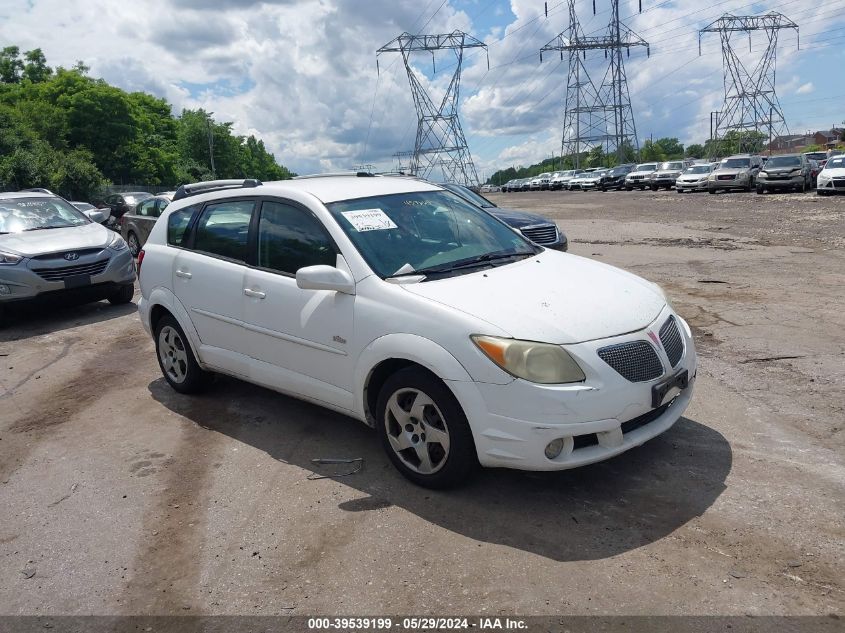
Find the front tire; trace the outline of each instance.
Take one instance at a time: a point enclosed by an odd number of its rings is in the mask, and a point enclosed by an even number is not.
[[[756,187],[756,193],[759,194],[765,194],[766,191],[764,187],[758,184]]]
[[[155,328],[156,353],[163,376],[171,387],[178,392],[185,394],[198,393],[205,389],[214,375],[205,371],[198,365],[184,332],[174,317],[167,315],[160,319]]]
[[[410,367],[399,371],[387,379],[380,392],[377,405],[377,427],[383,447],[394,466],[408,479],[418,485],[429,488],[440,489],[456,486],[466,480],[478,462],[472,434],[464,413],[456,399],[446,385],[432,374],[420,368]]]

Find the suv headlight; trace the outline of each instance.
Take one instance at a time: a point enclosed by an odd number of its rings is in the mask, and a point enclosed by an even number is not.
[[[489,358],[501,368],[512,375],[535,383],[546,384],[557,384],[585,381],[585,374],[571,356],[560,346],[551,344],[479,335],[474,335],[470,337],[474,344]]]
[[[19,255],[10,252],[0,251],[0,265],[14,265],[21,261],[23,257]]]
[[[115,233],[114,236],[108,244],[108,248],[117,251],[121,251],[127,248],[127,245],[125,241],[119,234]]]

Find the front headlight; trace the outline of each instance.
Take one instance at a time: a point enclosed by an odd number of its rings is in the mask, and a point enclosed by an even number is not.
[[[759,174],[759,176],[764,177],[768,177],[768,173],[765,171],[760,171]]]
[[[114,236],[108,244],[108,248],[117,251],[121,251],[127,248],[127,245],[125,241],[119,234],[115,233]]]
[[[571,356],[560,346],[551,344],[479,335],[474,335],[470,337],[474,344],[489,358],[501,368],[512,375],[535,383],[546,384],[557,384],[585,381],[585,374]]]
[[[8,252],[0,251],[0,265],[14,265],[21,261],[23,258],[22,256]]]

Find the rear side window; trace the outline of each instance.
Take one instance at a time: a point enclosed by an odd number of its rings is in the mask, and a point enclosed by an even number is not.
[[[185,246],[184,240],[187,228],[193,215],[199,209],[198,204],[181,209],[170,214],[168,218],[167,239],[168,244],[179,247]]]
[[[194,240],[194,250],[200,251],[238,261],[246,261],[248,249],[248,239],[249,227],[254,201],[229,201],[208,205],[205,209],[197,224]]]
[[[258,263],[259,267],[293,275],[301,268],[314,265],[336,266],[336,251],[332,241],[322,223],[306,211],[297,207],[276,202],[263,202],[258,230]]]

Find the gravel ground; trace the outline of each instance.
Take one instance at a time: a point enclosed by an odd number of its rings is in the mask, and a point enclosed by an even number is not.
[[[487,469],[461,490],[442,493],[415,488],[394,472],[371,430],[340,415],[225,377],[204,397],[179,396],[166,386],[133,306],[98,304],[17,313],[0,338],[0,614],[793,614],[843,614],[845,376],[845,199],[798,195],[536,192],[490,195],[500,205],[538,211],[555,219],[571,239],[571,252],[617,265],[662,284],[694,329],[700,356],[698,389],[685,417],[667,433],[609,462],[563,473],[535,474]],[[310,480],[313,457],[364,457],[365,470],[345,478]]]

